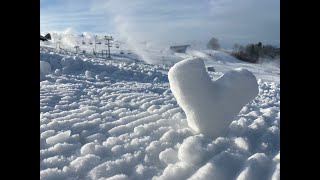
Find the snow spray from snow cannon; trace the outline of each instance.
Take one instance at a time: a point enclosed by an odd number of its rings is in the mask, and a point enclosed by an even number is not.
[[[190,127],[198,133],[202,133],[213,138],[226,135],[228,127],[233,120],[243,107],[258,95],[258,86],[256,78],[250,71],[240,68],[227,72],[215,81],[212,81],[206,71],[204,61],[200,58],[188,58],[174,65],[169,71],[168,76],[171,90],[176,99],[179,106],[183,109],[186,114],[189,127]]]

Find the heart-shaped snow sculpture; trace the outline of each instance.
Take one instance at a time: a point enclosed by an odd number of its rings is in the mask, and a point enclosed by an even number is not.
[[[239,68],[228,72],[215,81],[212,81],[205,69],[205,66],[203,60],[199,58],[190,58],[179,62],[172,67],[169,71],[168,76],[171,90],[179,105],[184,111],[186,113],[188,124],[192,129],[199,133],[212,137],[224,136],[229,125],[244,106],[252,100],[258,95],[258,86],[256,78],[252,73],[245,69]]]

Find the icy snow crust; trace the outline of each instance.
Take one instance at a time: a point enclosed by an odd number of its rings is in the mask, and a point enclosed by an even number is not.
[[[116,58],[112,60],[104,60],[87,56],[80,56],[65,52],[58,52],[51,48],[41,47],[40,52],[41,69],[40,82],[40,174],[41,180],[56,179],[82,179],[86,180],[97,179],[166,179],[221,179],[279,179],[280,175],[280,83],[257,78],[259,94],[253,100],[246,104],[227,127],[226,135],[215,138],[196,132],[189,127],[185,113],[179,106],[170,89],[167,73],[171,67],[159,65],[149,65],[136,62],[129,58]],[[221,66],[209,74],[211,79],[217,79],[226,72],[220,71]]]

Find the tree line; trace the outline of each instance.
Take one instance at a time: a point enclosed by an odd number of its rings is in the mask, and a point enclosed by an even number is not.
[[[248,44],[244,46],[242,45],[235,44],[232,52],[231,53],[233,56],[241,60],[253,63],[257,63],[260,58],[267,59],[280,59],[280,48],[270,45],[262,45],[262,43],[260,42],[256,44]]]
[[[264,45],[260,42],[256,43],[258,44],[251,43],[246,45],[243,45],[235,44],[233,48],[232,52],[228,53],[240,60],[253,63],[257,63],[260,59],[280,59],[280,48],[270,45]],[[220,49],[219,40],[213,37],[214,38],[211,38],[207,45],[208,50],[209,49],[218,50]]]

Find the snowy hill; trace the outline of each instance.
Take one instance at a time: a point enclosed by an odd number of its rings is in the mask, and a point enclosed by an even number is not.
[[[178,179],[280,179],[280,92],[279,67],[271,65],[244,63],[222,52],[214,51],[189,49],[186,54],[172,53],[167,51],[166,47],[159,48],[151,45],[141,44],[134,48],[120,40],[116,40],[120,47],[111,47],[112,60],[96,57],[91,53],[94,46],[89,44],[81,45],[80,38],[64,37],[59,51],[54,42],[40,43],[40,176],[42,180],[55,179]],[[171,66],[175,63],[190,57],[199,57],[203,59],[206,66],[213,66],[216,72],[208,72],[212,80],[216,80],[228,71],[238,68],[245,68],[253,73],[257,79],[258,88],[259,92],[255,99],[246,104],[226,128],[226,135],[214,138],[195,131],[189,127],[186,114],[177,103],[175,96],[171,93],[168,75]],[[81,50],[85,50],[89,53],[76,54],[74,47],[78,41]],[[106,48],[102,44],[97,46],[97,52]]]
[[[180,53],[174,53],[169,50],[169,45],[158,44],[150,42],[125,42],[126,40],[114,38],[114,40],[111,45],[110,50],[113,57],[118,59],[121,58],[144,62],[148,64],[168,65],[170,66],[184,59],[192,57],[200,57],[204,59],[206,66],[213,66],[217,72],[221,72],[223,73],[236,68],[245,68],[253,72],[256,77],[267,81],[276,82],[280,82],[280,69],[279,64],[275,63],[254,64],[241,61],[228,54],[221,51],[207,50],[202,50],[195,46],[187,49],[187,53],[184,54]],[[66,51],[75,53],[76,51],[75,46],[79,46],[79,50],[78,54],[84,54],[80,52],[86,51],[86,56],[92,55],[93,58],[93,50],[100,58],[102,50],[106,51],[108,48],[102,34],[96,38],[90,33],[84,33],[83,38],[82,36],[66,33],[54,33],[52,36],[52,41],[48,42],[41,42],[40,45],[44,47],[49,47],[57,49],[61,48],[60,52]],[[102,44],[94,45],[95,41]],[[218,77],[222,74],[218,74]],[[85,44],[81,43],[85,42]]]

